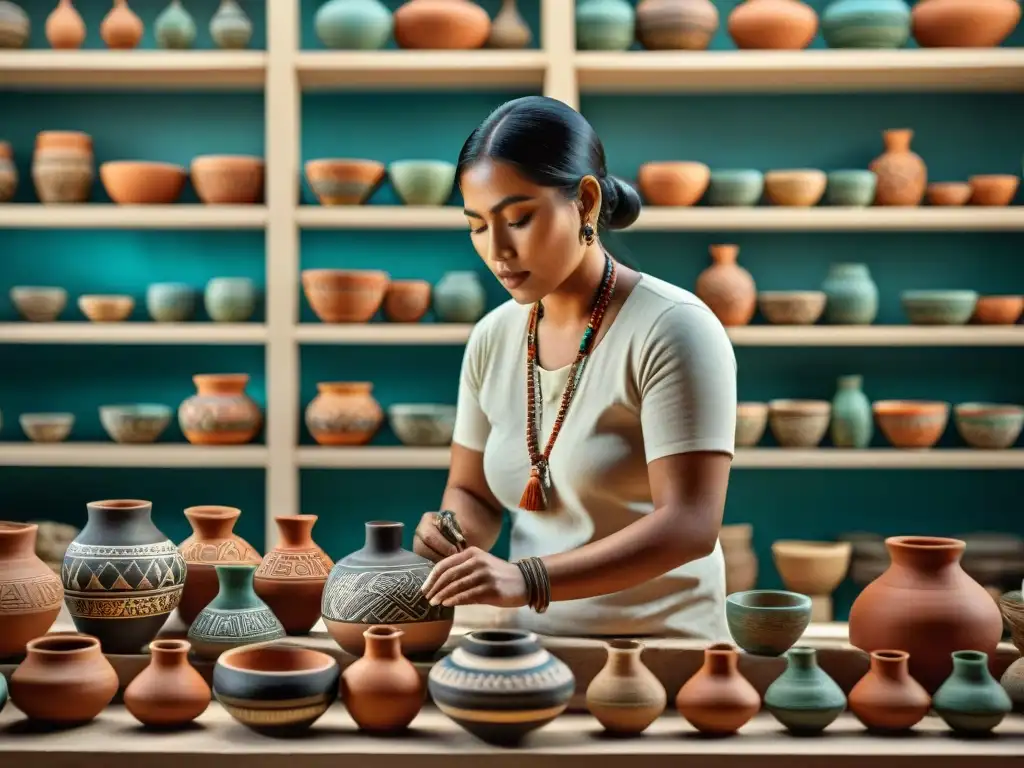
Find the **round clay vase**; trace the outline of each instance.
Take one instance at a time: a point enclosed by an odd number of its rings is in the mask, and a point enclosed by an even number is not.
[[[425,696],[425,686],[420,673],[414,665],[402,655],[401,646],[402,631],[392,626],[373,626],[364,632],[365,650],[363,656],[347,667],[341,677],[341,697],[349,713],[360,729],[372,733],[384,734],[400,732],[408,727],[422,708]]]
[[[129,8],[127,0],[114,0],[113,8],[104,18],[100,27],[101,37],[109,49],[135,49],[141,41],[144,31],[142,20]]]
[[[934,48],[962,47],[977,48],[991,48],[1002,44],[1015,29],[1021,18],[1021,8],[1018,0],[921,0],[914,5],[912,12],[912,32],[919,46]]]
[[[127,685],[123,696],[125,707],[131,715],[144,725],[156,728],[173,728],[182,727],[192,722],[206,710],[211,701],[211,689],[202,676],[189,662],[188,655],[191,646],[187,641],[178,639],[155,640],[149,646],[150,664]]]
[[[866,325],[872,323],[877,316],[879,308],[879,290],[872,278],[867,265],[858,263],[837,263],[831,265],[821,287],[827,298],[824,316],[827,323],[846,325]]]
[[[178,546],[187,567],[186,580],[178,610],[181,619],[187,626],[193,622],[201,610],[213,600],[220,588],[214,566],[225,563],[249,563],[259,565],[262,561],[261,555],[245,540],[232,531],[241,514],[241,510],[233,507],[214,505],[203,505],[185,508],[184,515],[191,525],[193,533]]]
[[[861,723],[872,732],[888,733],[904,731],[912,728],[923,719],[931,707],[931,698],[926,690],[910,676],[908,664],[909,654],[904,651],[892,650],[879,650],[871,653],[869,671],[855,684],[848,697],[849,708]]]
[[[710,0],[641,0],[636,9],[636,36],[641,45],[647,50],[706,50],[720,23],[718,10]]]
[[[364,631],[375,625],[391,625],[403,631],[401,642],[403,653],[410,658],[433,656],[448,639],[454,616],[454,608],[431,605],[421,591],[422,586],[433,567],[433,562],[402,548],[403,523],[387,521],[372,521],[365,524],[365,544],[362,548],[338,561],[334,566],[324,588],[321,611],[327,629],[336,642],[347,652],[357,656],[365,651]]]
[[[63,590],[60,579],[35,553],[38,525],[33,523],[0,522],[0,659],[23,655],[28,642],[44,634],[51,628],[59,613],[63,600]]]
[[[178,413],[180,427],[186,438],[191,444],[206,445],[225,445],[250,443],[262,428],[262,413],[259,407],[244,391],[250,377],[246,374],[199,374],[192,377],[198,393],[187,399],[180,405]]]
[[[57,6],[46,19],[45,32],[47,40],[53,49],[79,49],[84,42],[86,34],[86,28],[82,17],[74,7],[71,0],[60,0]]]
[[[11,701],[30,721],[49,726],[75,726],[90,722],[110,704],[118,690],[119,682],[117,673],[102,652],[97,637],[71,632],[56,632],[31,640],[26,646],[26,657],[10,675],[9,690]]]
[[[724,326],[741,326],[749,324],[756,311],[756,286],[751,274],[737,263],[739,246],[731,245],[710,245],[710,254],[713,263],[698,276],[696,283],[696,294],[712,311]]]
[[[635,38],[636,16],[633,6],[628,0],[577,0],[575,13],[576,39],[577,50],[592,50],[625,51],[631,47]]]
[[[254,588],[257,594],[271,609],[281,622],[288,635],[307,635],[319,619],[323,589],[334,563],[312,538],[312,530],[318,518],[314,515],[300,514],[275,517],[280,542],[268,552],[255,573]]]
[[[486,295],[477,273],[469,271],[453,271],[445,274],[433,288],[433,307],[438,319],[443,322],[472,323],[480,319],[485,310]]]
[[[972,649],[987,654],[994,653],[1002,635],[1003,621],[998,607],[983,587],[963,570],[959,562],[967,545],[962,540],[936,537],[901,536],[887,538],[885,542],[891,559],[888,569],[864,588],[852,605],[849,615],[850,644],[868,653],[878,650],[897,649],[909,652],[909,672],[929,693],[933,693],[952,672],[952,652]]]
[[[154,24],[154,36],[159,47],[166,49],[189,49],[194,45],[197,31],[194,20],[182,4],[181,0],[171,0],[170,4],[157,18]]]
[[[733,9],[728,18],[728,32],[739,49],[777,50],[799,50],[807,48],[817,34],[819,23],[817,14],[810,6],[798,0],[745,0]]]
[[[317,10],[314,22],[317,37],[327,48],[347,50],[376,50],[384,47],[391,35],[393,24],[391,11],[378,0],[329,0]]]
[[[1012,701],[1009,695],[989,672],[989,654],[972,650],[962,650],[952,653],[952,672],[932,696],[932,708],[956,734],[970,736],[980,736],[990,733],[1012,710]]]
[[[36,137],[31,172],[37,197],[43,204],[62,204],[83,203],[89,200],[96,174],[92,139],[88,134],[74,131],[41,131]]]
[[[927,168],[923,160],[910,147],[914,132],[909,129],[894,129],[883,131],[884,153],[869,163],[869,169],[877,175],[875,205],[892,206],[917,206],[923,201],[927,186]]]
[[[566,707],[575,690],[575,678],[569,667],[543,647],[534,633],[520,630],[485,630],[468,632],[456,649],[433,665],[428,676],[428,687],[431,698],[438,708],[456,723],[483,741],[508,747],[517,744],[528,734],[555,719]]]
[[[873,435],[874,421],[871,404],[863,389],[863,377],[859,375],[844,375],[837,379],[837,390],[833,399],[830,425],[831,439],[834,446],[838,448],[867,448]]]
[[[491,30],[491,21],[486,11],[470,0],[409,0],[394,12],[394,37],[398,47],[406,49],[450,50],[468,50],[482,48],[487,41]]]
[[[218,48],[239,50],[249,47],[253,34],[253,24],[236,0],[221,0],[220,5],[211,20],[209,28],[212,39]]]
[[[784,672],[770,684],[764,695],[764,707],[790,732],[797,735],[810,735],[820,733],[835,721],[846,707],[847,701],[843,689],[818,665],[816,649],[797,646],[786,652],[787,666]]]
[[[0,140],[0,203],[10,202],[13,198],[18,186],[19,176],[14,160],[13,151],[9,142]]]
[[[30,18],[20,6],[9,0],[0,0],[0,49],[19,49],[24,47],[30,37],[31,22]]]
[[[186,575],[186,564],[177,548],[152,522],[152,502],[126,499],[89,502],[87,506],[87,523],[65,552],[61,573],[66,605],[76,627],[80,632],[98,637],[105,653],[137,654],[156,636],[180,601]]]
[[[701,733],[720,736],[734,733],[744,726],[760,709],[761,698],[757,690],[739,671],[737,650],[730,644],[712,644],[704,651],[704,664],[680,689],[676,697],[676,707],[680,714]]]
[[[664,687],[655,675],[646,667],[641,658],[644,645],[637,640],[621,639],[605,643],[608,655],[604,666],[589,684],[586,693],[586,707],[610,734],[635,735],[643,732],[664,712],[667,702],[667,694]]]
[[[891,49],[903,48],[909,40],[910,34],[911,13],[909,5],[903,0],[835,0],[823,12],[821,18],[822,36],[830,48]]]
[[[317,388],[319,393],[308,405],[305,412],[305,423],[314,440],[321,445],[364,445],[372,439],[380,428],[384,418],[383,410],[372,394],[373,386],[371,382],[319,382]]]
[[[279,640],[286,636],[283,626],[269,607],[254,592],[253,581],[257,565],[237,563],[215,566],[219,587],[216,597],[203,609],[188,629],[188,639],[197,657],[207,660],[215,660],[225,651],[245,645]]]

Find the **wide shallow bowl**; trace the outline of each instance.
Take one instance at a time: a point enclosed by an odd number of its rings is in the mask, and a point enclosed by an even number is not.
[[[193,159],[190,166],[190,176],[198,197],[205,204],[254,204],[260,202],[263,197],[265,173],[265,164],[263,158],[257,156],[241,155],[203,155]]]
[[[23,319],[33,322],[51,322],[56,320],[66,306],[68,295],[66,290],[60,287],[42,286],[16,286],[10,289],[10,299],[16,310]]]
[[[319,159],[308,161],[305,165],[305,174],[310,187],[320,203],[325,206],[348,205],[357,205],[365,203],[377,189],[385,177],[385,166],[378,161],[362,159]]]
[[[1024,296],[979,296],[975,308],[972,321],[981,324],[1006,325],[1016,324],[1024,311]]]
[[[450,199],[453,190],[456,168],[455,164],[442,160],[421,160],[411,159],[392,162],[388,167],[388,175],[398,196],[406,205],[421,206],[442,206]]]
[[[391,277],[387,272],[376,270],[308,269],[300,273],[304,292],[313,311],[323,323],[367,323],[381,306]]]
[[[403,444],[410,446],[445,446],[451,444],[454,430],[456,409],[454,405],[436,404],[413,404],[394,404],[387,409],[388,420],[392,430]]]
[[[1024,426],[1024,407],[1014,404],[1004,404],[970,402],[954,405],[954,421],[957,431],[968,445],[982,449],[1008,449],[1015,444]]]
[[[56,443],[64,441],[69,435],[74,425],[75,417],[73,413],[24,413],[19,415],[19,423],[27,438],[33,442],[44,443]]]
[[[686,161],[646,162],[639,167],[637,178],[637,184],[644,201],[653,206],[666,206],[683,207],[695,205],[703,196],[710,182],[710,169],[705,163]]]
[[[736,447],[753,447],[761,440],[767,427],[768,415],[768,403],[756,402],[742,402],[737,404],[737,412],[735,438]]]
[[[246,645],[223,652],[216,661],[213,673],[213,695],[235,720],[255,731],[268,735],[287,736],[305,731],[323,715],[338,696],[340,673],[339,663],[329,654],[286,643],[275,642]]]
[[[705,197],[708,204],[715,206],[738,207],[749,207],[757,204],[761,197],[764,189],[764,176],[761,171],[753,169],[717,169],[711,171],[709,183]]]
[[[777,399],[769,402],[769,424],[773,435],[782,448],[815,448],[820,444],[828,429],[831,417],[831,402],[822,400]]]
[[[1004,174],[990,174],[988,175],[977,175],[970,177],[969,182],[971,189],[970,205],[1006,207],[1014,200],[1020,184],[1020,178],[1014,175]]]
[[[173,416],[174,410],[167,405],[142,403],[140,404],[114,405],[101,406],[99,410],[101,424],[111,439],[118,443],[138,444],[155,442],[165,430]]]
[[[871,205],[874,200],[877,186],[877,175],[872,171],[865,169],[841,169],[828,172],[825,196],[825,202],[829,205],[847,207],[865,207]]]
[[[764,656],[781,656],[795,644],[803,634],[810,622],[812,601],[808,596],[785,590],[750,590],[731,594],[726,597],[726,614],[727,624],[735,643],[747,653]]]
[[[775,205],[790,207],[810,207],[816,205],[823,197],[827,183],[827,176],[825,172],[815,169],[787,169],[769,171],[764,177],[766,197]]]
[[[786,587],[791,591],[811,596],[830,596],[845,577],[851,560],[852,546],[850,542],[807,541],[797,540],[776,540],[771,547],[774,563]]]
[[[979,296],[977,292],[969,290],[913,290],[901,292],[900,297],[901,305],[910,323],[921,325],[965,325],[974,313]]]
[[[170,163],[139,161],[110,161],[100,165],[100,178],[107,193],[113,202],[120,204],[172,204],[177,202],[183,191],[187,177],[187,173],[184,167]]]
[[[926,188],[926,199],[930,205],[935,206],[957,207],[965,205],[971,197],[972,192],[970,184],[963,182],[934,182],[928,184]]]
[[[133,297],[126,295],[83,295],[78,298],[78,304],[80,311],[92,322],[122,322],[130,316],[134,308],[135,302]]]
[[[760,311],[767,321],[773,324],[788,325],[812,325],[820,319],[826,307],[827,297],[823,291],[761,291],[757,296]]]
[[[930,448],[938,442],[947,427],[950,408],[950,403],[938,401],[908,400],[882,400],[872,404],[873,413],[880,430],[892,446],[898,448]]]

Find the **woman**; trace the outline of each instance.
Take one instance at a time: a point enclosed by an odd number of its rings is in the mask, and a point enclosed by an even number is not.
[[[712,312],[690,292],[616,263],[601,244],[599,230],[625,228],[637,219],[641,203],[634,189],[607,174],[603,146],[586,119],[559,100],[528,96],[502,105],[471,134],[460,153],[457,176],[475,249],[513,298],[489,313],[473,328],[462,365],[450,471],[441,509],[452,511],[469,548],[456,548],[440,531],[437,514],[426,513],[417,528],[414,551],[437,562],[423,589],[433,604],[515,607],[519,625],[546,634],[605,635],[684,635],[716,641],[730,638],[724,619],[724,563],[718,539],[734,447],[737,366],[730,340]],[[511,563],[488,553],[500,534],[505,508],[512,514]]]

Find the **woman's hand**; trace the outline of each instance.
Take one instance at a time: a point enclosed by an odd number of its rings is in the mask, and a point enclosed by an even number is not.
[[[433,512],[427,512],[422,516],[414,534],[413,549],[415,553],[436,563],[441,561],[445,558],[457,553],[458,549],[449,541],[442,534],[436,523],[437,513]]]
[[[422,590],[432,605],[442,605],[446,607],[475,604],[502,607],[518,607],[527,605],[528,599],[527,585],[518,566],[501,559],[476,547],[471,547],[439,561],[424,583]]]

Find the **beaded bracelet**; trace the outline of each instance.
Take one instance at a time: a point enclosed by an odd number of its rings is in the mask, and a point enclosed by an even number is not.
[[[515,562],[522,574],[527,587],[528,605],[536,612],[540,614],[546,611],[550,603],[551,594],[550,579],[545,565],[540,557],[529,557]]]

